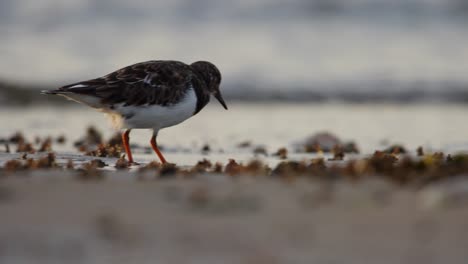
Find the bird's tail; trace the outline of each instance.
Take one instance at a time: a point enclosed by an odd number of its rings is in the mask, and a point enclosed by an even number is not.
[[[63,86],[62,88],[51,90],[43,90],[42,89],[41,94],[50,95],[56,95],[63,96],[68,99],[71,100],[87,105],[94,108],[103,108],[103,106],[100,101],[100,98],[98,97],[87,95],[85,94],[75,93],[75,89],[71,90],[66,89],[65,90]]]
[[[62,94],[66,93],[66,91],[57,89],[53,90],[43,90],[42,89],[41,94],[52,95]]]

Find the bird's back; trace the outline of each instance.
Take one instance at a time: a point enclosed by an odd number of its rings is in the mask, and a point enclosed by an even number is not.
[[[51,93],[64,94],[71,93],[95,97],[100,99],[100,103],[104,106],[109,106],[122,103],[125,105],[158,105],[165,106],[174,104],[183,98],[188,89],[193,88],[202,91],[204,90],[204,83],[196,73],[192,70],[190,66],[184,63],[176,61],[149,61],[131,65],[118,70],[102,77],[72,84],[64,86]]]

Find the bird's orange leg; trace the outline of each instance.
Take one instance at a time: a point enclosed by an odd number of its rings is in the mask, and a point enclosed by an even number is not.
[[[124,148],[128,158],[128,160],[130,163],[134,163],[131,151],[129,144],[129,134],[131,130],[129,129],[122,134],[122,140]]]
[[[153,149],[158,156],[160,160],[163,164],[167,163],[166,160],[160,151],[157,146],[156,140],[156,136],[154,134],[151,138],[150,142]]]

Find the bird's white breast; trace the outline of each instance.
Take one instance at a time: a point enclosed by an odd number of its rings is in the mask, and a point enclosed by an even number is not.
[[[176,125],[191,117],[195,112],[197,101],[196,95],[193,89],[189,89],[183,99],[176,104],[164,106],[154,105],[126,106],[123,104],[115,105],[113,111],[111,112],[106,111],[110,116],[114,125],[118,128],[146,128],[159,130],[159,129]]]

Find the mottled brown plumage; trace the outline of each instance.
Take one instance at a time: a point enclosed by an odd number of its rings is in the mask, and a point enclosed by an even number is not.
[[[154,105],[154,104],[164,106],[172,105],[180,101],[184,96],[188,89],[192,88],[195,90],[198,100],[196,112],[199,112],[209,101],[210,93],[215,91],[218,87],[221,80],[221,75],[215,66],[208,62],[196,62],[191,65],[176,61],[160,61],[148,61],[135,64],[125,67],[102,77],[72,84],[61,87],[57,90],[49,91],[49,93],[64,93],[69,92],[92,96],[101,99],[101,104],[111,107],[115,104],[123,103],[125,106]]]

